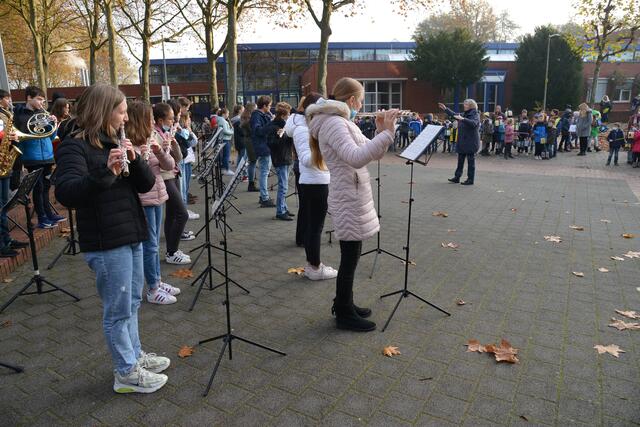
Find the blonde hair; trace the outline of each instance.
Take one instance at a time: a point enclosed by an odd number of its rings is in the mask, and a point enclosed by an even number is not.
[[[471,99],[465,99],[463,103],[464,104],[471,105],[473,109],[478,109],[478,106],[475,100]]]
[[[152,134],[152,128],[151,121],[153,116],[152,111],[152,107],[146,101],[136,101],[129,102],[128,107],[128,120],[125,124],[125,129],[127,137],[135,146],[140,146],[146,144],[147,140]]]
[[[334,100],[345,102],[352,97],[359,98],[364,96],[364,89],[361,83],[354,79],[347,77],[343,77],[337,81],[333,88],[332,95]],[[320,170],[327,170],[327,167],[320,150],[318,140],[310,135],[309,142],[311,153],[312,165]]]
[[[578,107],[580,116],[586,116],[588,108],[589,108],[588,104],[585,103],[581,103]]]
[[[111,123],[111,119],[114,109],[126,99],[124,94],[116,88],[107,84],[98,83],[89,87],[81,94],[76,103],[76,121],[77,125],[81,130],[77,137],[88,139],[92,146],[102,149],[103,147],[98,134],[103,133],[107,136],[115,139],[117,135],[117,130],[112,128]]]

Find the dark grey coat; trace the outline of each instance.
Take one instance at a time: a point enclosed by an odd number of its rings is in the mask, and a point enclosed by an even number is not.
[[[460,154],[474,154],[479,151],[480,143],[480,136],[479,132],[480,122],[479,113],[475,108],[461,113],[463,119],[458,121],[458,139],[457,152]],[[447,115],[452,116],[458,114],[447,108],[445,111]]]

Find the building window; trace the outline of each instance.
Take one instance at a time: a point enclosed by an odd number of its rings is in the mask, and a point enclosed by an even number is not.
[[[388,109],[397,108],[401,109],[402,103],[402,81],[383,81],[367,80],[365,81],[361,81],[365,90],[365,95],[363,109],[364,112],[375,112],[383,109],[388,110]]]
[[[409,50],[405,49],[376,49],[376,60],[381,61],[385,61],[398,60],[398,58],[402,58],[404,61]]]
[[[597,102],[599,102],[607,92],[608,80],[607,78],[599,78],[597,84],[594,98],[593,99]],[[588,83],[587,99],[591,94],[591,88],[593,80],[592,78]]]
[[[631,99],[631,93],[632,89],[633,79],[627,79],[627,81],[621,86],[615,88],[613,97],[612,102],[629,102]]]
[[[344,61],[370,61],[374,60],[375,54],[373,49],[344,49],[343,53],[344,57]]]

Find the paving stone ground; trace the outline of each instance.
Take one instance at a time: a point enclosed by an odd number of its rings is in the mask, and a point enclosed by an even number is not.
[[[613,261],[609,257],[640,249],[640,172],[629,167],[605,168],[603,152],[582,158],[567,153],[552,161],[480,159],[475,187],[448,184],[456,158],[438,153],[427,168],[416,166],[411,248],[410,289],[452,313],[450,318],[412,298],[404,300],[387,331],[361,334],[336,331],[330,311],[335,282],[313,282],[287,273],[287,268],[304,265],[304,252],[293,243],[294,224],[273,220],[274,210],[257,208],[257,196],[241,187],[235,203],[243,214],[230,214],[230,249],[243,255],[229,260],[232,278],[252,291],[248,296],[231,287],[233,329],[236,334],[288,352],[286,358],[234,341],[232,362],[225,358],[208,397],[202,395],[222,343],[195,344],[200,340],[226,331],[221,289],[203,291],[193,312],[187,311],[195,292],[186,279],[170,279],[184,290],[177,304],[165,307],[144,303],[139,316],[143,349],[172,357],[169,384],[152,395],[115,395],[112,390],[111,365],[101,331],[101,306],[93,278],[81,255],[64,257],[46,277],[83,297],[77,304],[59,293],[20,298],[0,316],[0,322],[11,321],[10,326],[0,328],[0,359],[27,367],[22,375],[0,369],[0,425],[274,425],[281,426],[328,425],[437,425],[637,425],[640,421],[640,331],[619,331],[607,326],[616,309],[640,310],[640,260]],[[390,154],[382,163],[382,248],[401,255],[406,235],[409,168]],[[380,329],[397,300],[378,297],[403,286],[403,265],[392,257],[380,255],[373,279],[369,279],[374,257],[362,257],[356,276],[356,303],[371,307]],[[504,337],[519,349],[519,365],[497,364],[488,354],[466,353],[466,341],[497,342]],[[32,275],[25,265],[10,282],[0,284],[1,303]],[[339,246],[323,238],[323,262],[338,267]],[[626,351],[618,358],[596,354],[595,344],[616,344]],[[64,244],[62,238],[39,255],[44,265]],[[181,360],[176,355],[181,345],[196,345],[194,356]],[[381,355],[386,345],[398,346],[402,354],[391,359]],[[561,235],[562,243],[545,242],[544,235]],[[441,248],[441,242],[458,242],[458,250]],[[222,268],[221,253],[214,251],[215,267]],[[448,218],[432,217],[432,211],[447,211]],[[201,227],[202,220],[188,223],[194,231]],[[165,277],[176,268],[162,264]],[[622,233],[635,233],[636,239],[622,239]],[[374,238],[364,244],[365,251],[375,246]],[[572,224],[584,226],[584,232],[569,229]],[[585,273],[582,279],[573,275],[573,270]],[[194,248],[201,239],[182,246]],[[201,261],[194,271],[198,274],[205,264]],[[455,305],[458,298],[468,302],[463,306]],[[191,208],[203,214],[202,204]],[[290,209],[295,211],[296,203],[291,197]]]

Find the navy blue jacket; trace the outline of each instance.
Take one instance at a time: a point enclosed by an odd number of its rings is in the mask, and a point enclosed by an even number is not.
[[[617,149],[621,148],[624,144],[625,143],[625,139],[624,132],[620,129],[614,129],[608,134],[607,141],[608,139],[610,149]]]
[[[252,136],[252,143],[256,158],[257,157],[270,156],[270,151],[267,142],[267,136],[271,119],[270,114],[258,110],[252,112],[250,123]]]
[[[480,136],[479,131],[480,123],[479,114],[476,109],[471,109],[462,113],[463,119],[458,121],[458,139],[457,152],[460,154],[474,154],[479,150],[480,144]],[[448,116],[453,116],[458,114],[447,108],[445,112]]]

